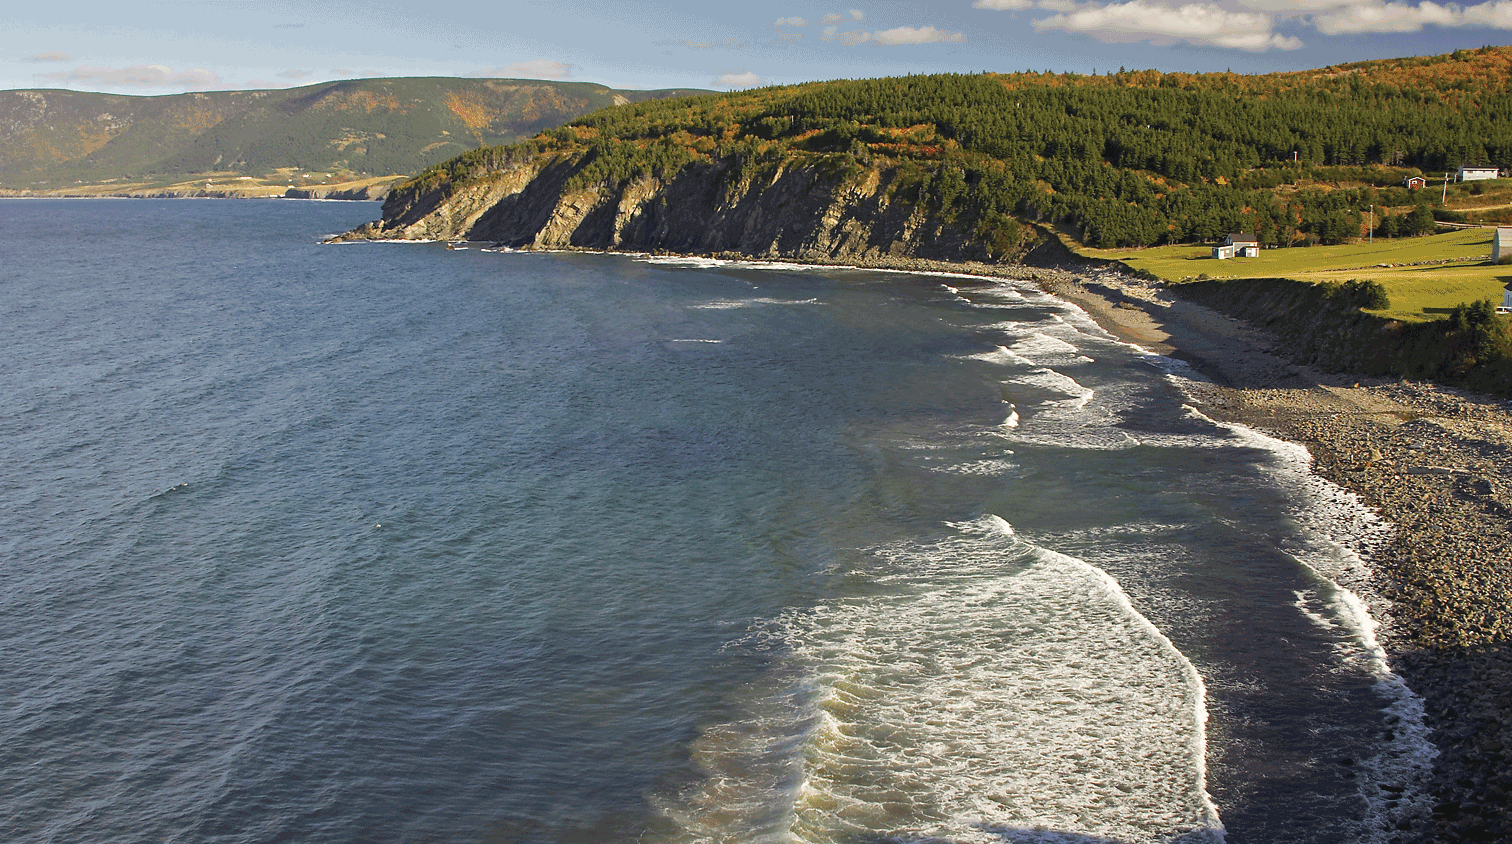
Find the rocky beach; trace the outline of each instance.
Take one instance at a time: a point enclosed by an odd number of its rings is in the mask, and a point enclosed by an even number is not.
[[[1071,263],[1050,267],[1021,267],[889,257],[831,262],[895,270],[1028,278],[1082,308],[1108,332],[1151,351],[1185,361],[1207,380],[1186,385],[1193,407],[1213,420],[1244,425],[1308,448],[1316,475],[1351,491],[1393,528],[1390,541],[1365,553],[1366,573],[1343,585],[1365,598],[1393,670],[1424,700],[1426,722],[1438,751],[1430,785],[1432,813],[1401,822],[1398,840],[1426,844],[1512,841],[1512,402],[1424,382],[1395,381],[1324,372],[1292,362],[1278,337],[1176,295],[1162,283],[1136,278],[1115,265],[1096,267]],[[734,253],[717,257],[750,259]]]
[[[1127,340],[1186,361],[1211,381],[1191,388],[1193,405],[1214,420],[1242,424],[1305,446],[1314,458],[1314,473],[1353,492],[1395,529],[1392,540],[1367,554],[1368,582],[1344,584],[1367,597],[1393,668],[1424,699],[1427,723],[1439,752],[1432,771],[1432,815],[1404,822],[1404,841],[1435,842],[1512,841],[1512,554],[1512,402],[1422,383],[1370,380],[1321,372],[1292,364],[1272,336],[1178,297],[1166,289],[1109,269],[1083,274],[1055,274],[1041,283],[1079,304],[1107,330]]]

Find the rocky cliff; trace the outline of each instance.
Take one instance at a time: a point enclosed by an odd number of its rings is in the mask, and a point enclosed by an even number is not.
[[[341,240],[392,239],[488,241],[515,248],[542,249],[574,248],[712,254],[876,264],[904,259],[1001,264],[1053,265],[1076,260],[1057,239],[1039,228],[1004,218],[990,224],[943,214],[907,191],[904,171],[889,165],[863,166],[847,155],[751,162],[735,158],[697,160],[672,172],[582,184],[583,157],[575,154],[546,154],[472,179],[427,187],[419,180],[396,187],[383,207],[383,218],[337,238]]]
[[[335,186],[329,187],[289,188],[283,193],[284,198],[371,201],[382,200],[386,198],[389,192],[389,185],[379,183],[351,187]]]

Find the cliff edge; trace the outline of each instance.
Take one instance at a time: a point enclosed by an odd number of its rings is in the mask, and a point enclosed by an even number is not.
[[[944,213],[908,189],[906,172],[892,164],[865,165],[845,154],[749,161],[736,156],[698,160],[657,172],[643,172],[628,178],[589,180],[591,153],[544,153],[463,179],[416,179],[396,187],[385,201],[382,218],[332,240],[462,240],[488,242],[519,249],[586,249],[733,255],[755,258],[874,264],[900,259],[993,265],[1059,266],[1082,261],[1042,228],[1001,216],[988,221]]]

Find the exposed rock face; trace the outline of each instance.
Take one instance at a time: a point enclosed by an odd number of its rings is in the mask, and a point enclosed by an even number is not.
[[[997,255],[969,224],[946,218],[923,205],[898,199],[899,170],[889,167],[849,168],[819,163],[775,162],[752,166],[730,159],[691,163],[669,178],[646,176],[611,185],[575,186],[571,181],[581,162],[573,157],[544,156],[453,189],[447,185],[426,192],[400,185],[384,205],[383,219],[344,235],[340,239],[452,239],[493,242],[516,248],[547,249],[575,248],[673,252],[867,263],[890,258],[914,258],[953,262],[1057,264],[1076,261],[1058,240],[1029,225]]]
[[[391,186],[384,184],[347,188],[339,188],[335,189],[323,187],[299,188],[290,188],[284,193],[285,198],[373,201],[386,199]]]

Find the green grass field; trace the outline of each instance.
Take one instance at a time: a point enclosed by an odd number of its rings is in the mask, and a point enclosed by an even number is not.
[[[1211,259],[1211,247],[1183,245],[1143,249],[1077,250],[1089,256],[1120,261],[1138,270],[1146,270],[1170,282],[1193,280],[1203,275],[1214,278],[1289,278],[1314,282],[1370,279],[1387,286],[1392,306],[1378,314],[1411,322],[1440,318],[1457,304],[1485,299],[1501,304],[1504,289],[1512,282],[1512,266],[1490,264],[1492,228],[1463,229],[1437,235],[1340,245],[1263,250],[1258,258]],[[1442,262],[1417,266],[1406,265],[1427,261]]]

